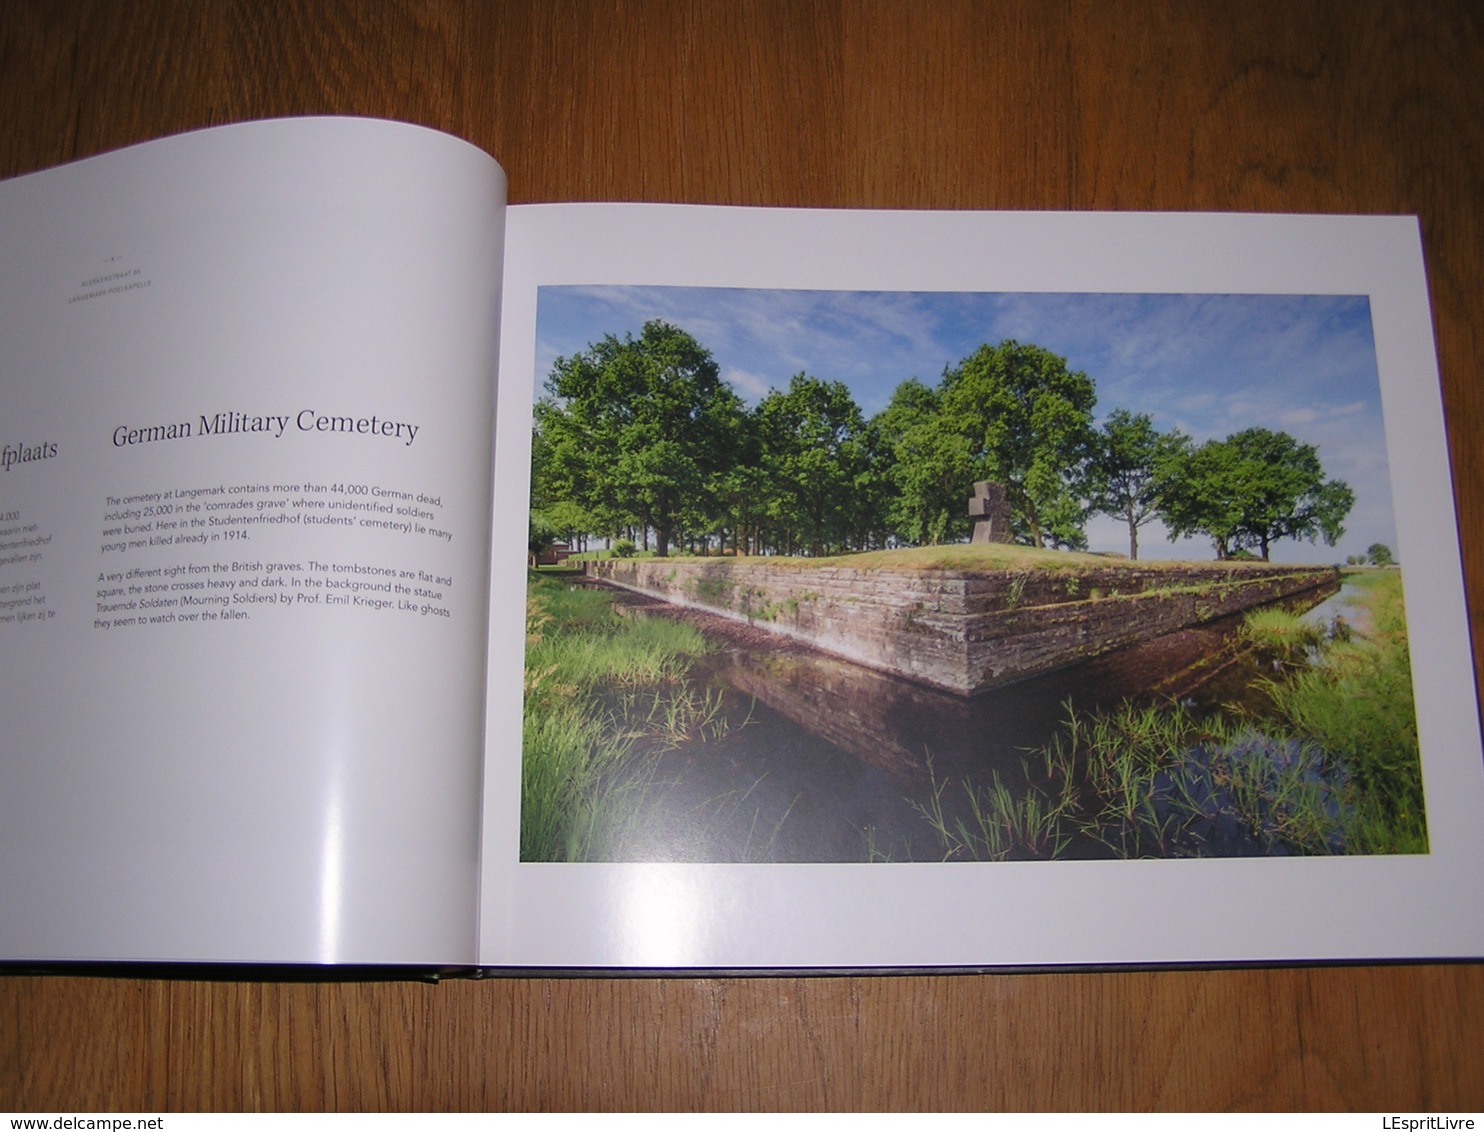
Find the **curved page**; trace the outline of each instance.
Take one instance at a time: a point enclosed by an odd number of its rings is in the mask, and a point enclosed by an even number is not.
[[[228,126],[136,147],[0,185],[0,444],[0,682],[6,707],[0,773],[0,956],[8,960],[467,963],[473,950],[489,513],[489,456],[504,192],[502,171],[474,147],[424,129],[375,121],[307,119]]]

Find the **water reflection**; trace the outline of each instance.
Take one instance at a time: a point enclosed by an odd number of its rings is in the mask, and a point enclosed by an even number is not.
[[[1358,599],[1361,591],[1355,582],[1346,580],[1336,589],[1328,592],[1325,598],[1304,611],[1305,618],[1328,627],[1333,626],[1338,619],[1354,631],[1365,633],[1370,627],[1369,611]]]
[[[763,632],[693,612],[680,613],[629,595],[624,602],[654,615],[684,616],[717,640],[721,647],[691,673],[695,682],[723,690],[727,734],[666,752],[652,770],[665,787],[653,813],[647,815],[639,859],[807,862],[940,859],[945,850],[923,815],[935,802],[950,819],[964,818],[972,789],[1000,782],[1013,792],[1026,790],[1026,755],[1043,747],[1066,719],[1069,702],[1081,713],[1111,709],[1125,700],[1228,704],[1249,696],[1258,672],[1238,633],[1241,615],[1191,628],[973,698],[959,697],[838,659]],[[1338,584],[1286,602],[1293,611],[1319,606],[1339,593]],[[1106,856],[1109,847],[1087,836],[1067,845],[1067,856]],[[1224,853],[1268,850],[1230,842]]]

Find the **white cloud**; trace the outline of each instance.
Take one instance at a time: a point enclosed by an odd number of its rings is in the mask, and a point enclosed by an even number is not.
[[[722,378],[728,383],[747,401],[755,401],[764,397],[776,384],[773,380],[766,376],[735,368],[730,368],[722,370]]]

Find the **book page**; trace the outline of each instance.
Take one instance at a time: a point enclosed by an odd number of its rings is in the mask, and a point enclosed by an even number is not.
[[[804,969],[1202,963],[1473,956],[1484,950],[1484,768],[1425,280],[1414,219],[1204,215],[871,213],[622,205],[514,208],[508,235],[492,594],[528,593],[492,609],[481,963],[523,966]]]
[[[0,677],[6,704],[0,783],[0,954],[6,959],[466,964],[473,948],[489,511],[489,459],[504,191],[499,166],[469,145],[421,128],[367,120],[308,119],[238,125],[166,139],[0,185],[0,307],[5,357],[0,409]]]

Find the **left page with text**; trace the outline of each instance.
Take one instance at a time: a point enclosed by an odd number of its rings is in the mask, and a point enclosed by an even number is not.
[[[493,160],[470,145],[422,128],[358,119],[302,119],[228,126],[146,144],[0,185],[0,692],[0,961],[126,960],[464,965],[474,958],[493,395],[505,178]]]

